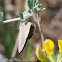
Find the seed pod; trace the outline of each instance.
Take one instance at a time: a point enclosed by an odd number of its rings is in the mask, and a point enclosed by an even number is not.
[[[23,51],[24,47],[25,47],[28,40],[29,39],[33,36],[33,33],[35,29],[35,24],[34,24],[30,22],[26,23],[22,23],[19,28],[20,28],[19,33],[18,39],[19,37],[18,41],[19,39],[18,48],[19,53]]]

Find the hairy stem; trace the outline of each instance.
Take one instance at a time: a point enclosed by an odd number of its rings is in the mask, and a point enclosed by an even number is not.
[[[41,29],[41,24],[40,23],[41,19],[39,15],[39,12],[37,15],[37,19],[34,14],[33,17],[37,24],[39,28],[39,30],[41,37],[42,45],[44,41],[44,37]]]
[[[12,19],[3,21],[0,22],[0,24],[3,24],[12,22],[20,20],[20,18],[16,18]]]
[[[38,12],[37,17],[37,22],[39,29],[41,35],[42,45],[44,41],[44,38],[41,25],[40,21],[41,23],[41,19]]]

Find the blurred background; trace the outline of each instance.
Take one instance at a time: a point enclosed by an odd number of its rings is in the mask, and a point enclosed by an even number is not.
[[[57,49],[58,49],[57,46],[57,42],[59,39],[62,40],[62,0],[39,0],[39,4],[40,3],[44,5],[42,6],[46,8],[46,10],[40,13],[40,14],[42,21],[42,31],[44,35],[44,39],[50,39],[54,41],[56,46],[54,47]],[[11,56],[14,46],[17,36],[17,35],[19,31],[19,22],[13,22],[11,23],[0,25],[0,60],[7,59],[7,58],[10,59],[11,57]],[[25,49],[24,49],[22,53],[19,54],[18,52],[16,53],[15,58],[17,58],[21,60],[20,62],[25,62],[22,60],[26,60],[24,61],[29,60],[33,60],[31,61],[27,61],[28,62],[32,62],[33,61],[34,62],[41,62],[37,60],[35,54],[36,47],[39,45],[41,45],[40,37],[41,39],[40,35],[41,36],[39,32],[38,26],[36,25],[36,29],[34,33],[32,38],[29,40],[28,41],[28,42]],[[26,5],[27,5],[26,0],[0,0],[0,13],[2,11],[4,13],[4,17],[3,20],[10,19],[17,17],[15,13],[18,11],[22,12],[26,9],[24,8],[28,9]],[[29,21],[36,24],[36,22],[34,21],[33,17],[30,17],[28,21]],[[2,60],[1,62],[3,62]]]

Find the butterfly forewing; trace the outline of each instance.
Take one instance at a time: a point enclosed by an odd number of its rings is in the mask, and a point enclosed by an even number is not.
[[[30,29],[31,23],[30,22],[25,25],[21,25],[20,27],[19,34],[19,40],[18,49],[19,53],[22,51],[26,43],[27,39]]]

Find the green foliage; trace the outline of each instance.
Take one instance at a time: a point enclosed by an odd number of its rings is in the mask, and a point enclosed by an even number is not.
[[[18,21],[19,20],[23,22],[27,20],[30,16],[34,16],[33,15],[43,11],[44,10],[46,9],[44,8],[42,8],[42,4],[40,4],[39,5],[38,0],[27,0],[27,5],[28,3],[29,10],[22,12],[24,13],[20,12],[17,12],[16,15],[20,18],[16,18],[4,21],[0,22],[0,24],[3,24],[11,22]],[[6,10],[2,11],[5,13],[4,11]],[[3,9],[4,9],[4,8],[3,7]],[[4,16],[5,16],[5,15],[4,14]],[[2,18],[2,17],[1,16],[1,18]]]
[[[33,0],[28,0],[28,2],[27,3],[29,8],[32,9],[33,7]]]
[[[38,3],[38,0],[34,0],[33,6],[35,7]]]
[[[0,23],[2,21],[3,17],[3,12],[0,12]]]
[[[31,16],[34,14],[30,11],[32,10],[28,10],[26,11],[25,11],[22,13],[18,11],[16,14],[16,15],[20,17],[21,21],[25,21],[26,20]]]
[[[27,0],[27,2],[29,9],[33,9],[33,7],[34,7],[38,4],[38,0]]]
[[[17,11],[17,16],[19,16],[21,20],[21,21],[25,21],[26,20],[31,16],[33,16],[33,14],[38,13],[46,9],[44,8],[42,8],[42,4],[40,4],[39,5],[38,0],[27,0],[27,5],[28,3],[29,10],[22,12],[24,13],[18,12]]]
[[[23,18],[23,13],[18,11],[17,11],[16,15],[18,15],[22,20]]]

